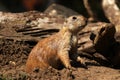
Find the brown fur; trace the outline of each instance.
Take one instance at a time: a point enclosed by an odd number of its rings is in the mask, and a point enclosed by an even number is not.
[[[53,68],[58,68],[61,62],[66,68],[70,68],[71,66],[70,62],[70,58],[77,60],[77,59],[80,60],[80,56],[79,58],[77,54],[76,56],[77,46],[77,35],[78,31],[80,31],[85,26],[86,22],[85,18],[81,16],[72,16],[68,18],[64,24],[62,29],[57,33],[47,38],[40,40],[36,46],[34,47],[29,55],[26,65],[26,72],[30,72],[34,71],[34,69],[38,68],[42,69],[46,69],[50,66],[55,67]]]

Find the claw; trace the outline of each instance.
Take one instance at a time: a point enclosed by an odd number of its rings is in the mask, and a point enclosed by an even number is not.
[[[87,66],[85,63],[85,61],[82,57],[81,59],[78,55],[77,60],[77,62],[81,62],[79,63],[83,65],[81,66],[85,66],[83,67],[87,68]]]

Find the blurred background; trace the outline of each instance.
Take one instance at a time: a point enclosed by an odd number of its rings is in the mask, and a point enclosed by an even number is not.
[[[72,9],[73,10],[85,16],[86,17],[94,17],[100,20],[105,21],[107,20],[103,18],[105,18],[101,5],[102,0],[0,0],[0,11],[11,12],[15,13],[28,11],[35,10],[42,12],[47,9],[50,5],[54,3],[59,4]],[[86,11],[86,6],[84,5],[91,6],[91,8],[93,12],[93,14],[89,13],[87,9]],[[84,2],[87,1],[89,4],[88,5]]]
[[[83,4],[83,0],[0,0],[0,11],[4,11],[15,12],[16,13],[17,12],[21,12],[33,10],[37,10],[42,12],[43,11],[50,5],[53,3],[61,4],[62,5],[70,8],[78,12],[82,12],[79,10],[84,10]]]

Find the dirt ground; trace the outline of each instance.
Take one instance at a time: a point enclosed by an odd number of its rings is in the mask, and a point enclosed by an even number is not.
[[[72,70],[68,70],[64,68],[60,70],[52,69],[54,68],[49,68],[48,70],[36,72],[32,74],[26,74],[24,70],[26,61],[29,53],[34,45],[30,45],[32,44],[28,42],[20,42],[8,39],[0,39],[0,80],[120,80],[120,69],[116,69],[112,68],[112,66],[103,56],[98,53],[93,54],[95,55],[85,53],[81,53],[81,57],[84,58],[87,66],[87,68],[83,67],[80,65],[71,64],[73,65],[73,69]]]

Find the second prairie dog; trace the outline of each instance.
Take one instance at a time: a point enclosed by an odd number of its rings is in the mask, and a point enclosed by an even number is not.
[[[77,45],[78,41],[77,36],[78,32],[84,28],[86,24],[86,20],[83,16],[79,15],[74,15],[76,16],[72,16],[68,18],[67,18],[63,25],[63,28],[57,33],[47,38],[40,40],[34,48],[33,48],[28,57],[28,59],[26,63],[26,72],[31,73],[29,72],[33,72],[36,68],[41,69],[46,69],[50,66],[52,66],[54,68],[58,68],[58,67],[61,63],[67,68],[71,68],[70,60],[80,61],[80,63],[82,59],[78,56],[77,51]]]

